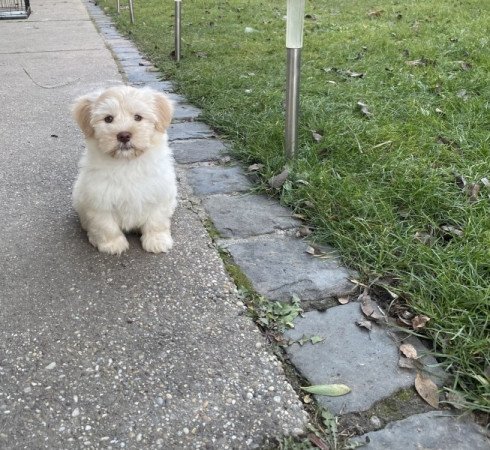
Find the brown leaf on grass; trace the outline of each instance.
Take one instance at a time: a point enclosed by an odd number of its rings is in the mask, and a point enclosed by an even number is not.
[[[460,229],[453,226],[447,225],[443,226],[441,226],[441,229],[447,233],[455,236],[462,237],[464,234],[464,232]]]
[[[312,131],[312,136],[315,141],[315,142],[319,142],[323,139],[323,135],[316,131]]]
[[[459,151],[460,147],[459,144],[456,142],[443,136],[439,135],[440,136],[437,136],[436,142],[442,144],[447,145],[453,148],[454,149],[458,149]]]
[[[368,17],[372,17],[370,18],[377,17],[381,17],[381,16],[384,12],[384,10],[373,10],[367,13]]]
[[[466,186],[466,191],[469,197],[469,201],[472,203],[476,202],[478,200],[478,196],[481,189],[481,185],[478,183],[471,183]]]
[[[286,168],[281,173],[270,178],[269,183],[270,187],[277,189],[279,189],[285,182],[289,175],[289,170],[290,169]]]
[[[416,368],[415,361],[412,359],[400,356],[402,357],[399,358],[398,365],[399,367],[404,368],[410,369],[414,369]]]
[[[250,172],[254,172],[262,170],[262,169],[264,166],[263,164],[257,163],[249,166],[247,170]]]
[[[412,320],[412,326],[414,330],[419,330],[425,327],[425,326],[430,320],[431,319],[427,316],[423,315],[416,315]]]
[[[368,109],[367,105],[364,103],[360,101],[357,102],[357,107],[359,108],[361,112],[365,117],[369,118],[373,115],[372,114]]]
[[[416,59],[418,60],[405,61],[405,65],[406,64],[410,66],[424,66],[426,65],[426,61],[423,59]]]
[[[472,67],[473,66],[469,63],[464,61],[458,61],[459,64],[462,70],[466,71],[471,69]]]
[[[360,73],[352,71],[349,69],[344,72],[343,73],[348,76],[352,78],[363,78],[365,74],[364,73]]]
[[[358,327],[368,329],[366,330],[371,331],[372,329],[372,322],[369,321],[364,319],[362,319],[355,322]]]
[[[412,359],[417,359],[417,351],[413,345],[405,343],[400,346],[400,352],[404,354],[407,358]]]
[[[341,305],[345,305],[345,304],[349,303],[350,300],[349,297],[340,297],[339,296],[338,301]]]
[[[414,239],[415,239],[423,244],[429,244],[432,239],[433,236],[430,234],[425,232],[419,231],[414,234]]]
[[[382,311],[379,307],[371,298],[367,292],[366,288],[363,293],[360,295],[358,299],[361,303],[361,310],[365,316],[376,321],[383,320],[386,318]]]
[[[308,434],[308,438],[312,444],[316,445],[315,446],[321,450],[330,450],[330,448],[328,445],[325,441],[314,434],[313,433],[309,433],[311,434]]]
[[[420,396],[425,401],[434,408],[439,409],[439,397],[437,385],[426,375],[421,372],[417,372],[415,380],[415,388]]]

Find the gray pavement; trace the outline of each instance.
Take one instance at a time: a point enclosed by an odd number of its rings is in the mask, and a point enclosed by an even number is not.
[[[108,16],[87,0],[33,2],[34,13],[28,21],[0,23],[0,42],[9,41],[0,51],[1,92],[7,112],[0,129],[3,138],[0,156],[0,224],[4,232],[0,305],[0,448],[262,448],[276,436],[300,433],[308,420],[277,359],[265,350],[268,344],[248,318],[215,248],[220,246],[248,278],[255,290],[270,300],[289,301],[294,294],[308,311],[295,320],[295,328],[284,334],[285,356],[308,384],[348,383],[351,393],[337,398],[314,396],[318,405],[339,415],[343,433],[366,434],[356,439],[373,448],[405,449],[415,434],[417,448],[438,448],[438,442],[466,442],[466,446],[446,448],[484,448],[488,443],[483,430],[471,422],[452,417],[440,420],[439,412],[424,414],[430,409],[413,391],[416,370],[398,366],[400,343],[411,343],[418,351],[417,365],[441,387],[446,376],[420,341],[371,322],[371,331],[357,325],[366,318],[361,314],[356,284],[350,280],[357,275],[344,266],[334,250],[325,246],[316,254],[298,230],[302,223],[273,200],[254,194],[250,176],[226,155],[227,147],[199,118],[200,110],[186,103],[127,39],[120,36]],[[118,258],[100,255],[89,245],[70,206],[70,193],[83,141],[67,111],[75,95],[121,82],[163,90],[176,102],[174,122],[169,131],[180,183],[180,204],[173,225],[175,247],[167,256],[144,254],[136,236],[130,237],[130,251]],[[211,241],[202,223],[214,223],[215,242]],[[408,406],[402,400],[409,390],[415,397]],[[321,343],[305,343],[311,335],[321,339]],[[451,428],[464,436],[457,440]],[[399,405],[390,413],[390,403]],[[101,33],[96,30],[85,8]]]
[[[306,416],[278,361],[267,351],[264,339],[247,316],[203,225],[186,200],[187,187],[181,184],[181,204],[173,222],[174,248],[169,254],[156,256],[142,251],[137,236],[130,238],[130,250],[119,258],[99,254],[88,242],[71,207],[71,189],[84,139],[69,115],[69,106],[75,97],[94,89],[123,82],[115,61],[80,1],[33,0],[30,20],[0,22],[0,95],[3,111],[0,126],[0,227],[2,234],[0,284],[0,449],[138,448],[254,448],[275,437],[302,431]],[[191,106],[177,105],[179,117],[197,114]],[[194,135],[188,127],[184,138]],[[127,55],[133,50],[126,44]]]

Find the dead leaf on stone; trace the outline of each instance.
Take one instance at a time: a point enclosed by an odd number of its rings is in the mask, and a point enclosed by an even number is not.
[[[324,341],[325,339],[326,338],[321,336],[315,335],[310,337],[310,340],[313,345]]]
[[[247,170],[250,172],[254,172],[262,170],[262,169],[264,166],[263,164],[257,163],[249,166]]]
[[[303,402],[307,404],[311,403],[312,402],[312,398],[311,395],[308,394],[303,397]]]
[[[414,360],[402,356],[399,358],[398,365],[399,367],[403,368],[412,369],[416,369],[416,365]]]
[[[369,118],[373,115],[372,114],[368,109],[367,105],[364,103],[360,101],[356,103],[361,112],[365,117]]]
[[[345,304],[349,303],[350,300],[349,297],[340,297],[339,296],[338,301],[341,305],[345,305]]]
[[[306,249],[305,252],[311,255],[319,258],[323,258],[325,259],[330,257],[330,255],[326,253],[319,248],[313,245],[309,245]]]
[[[312,230],[310,227],[306,226],[302,226],[297,230],[296,235],[296,237],[304,237],[308,236],[312,234]]]
[[[418,330],[424,328],[427,323],[428,321],[429,323],[430,319],[428,316],[422,315],[416,315],[412,320],[412,326],[414,330]]]
[[[424,401],[434,408],[439,409],[439,397],[437,385],[426,375],[418,371],[415,380],[415,388]]]
[[[369,318],[377,321],[386,319],[384,315],[379,307],[371,298],[367,292],[366,288],[363,293],[359,297],[358,299],[361,303],[361,309],[364,315]]]
[[[289,175],[289,169],[285,168],[281,173],[270,178],[269,183],[269,184],[272,188],[279,189],[284,184],[287,179]]]
[[[417,359],[418,355],[417,356],[417,351],[414,346],[410,344],[405,343],[401,345],[400,346],[400,352],[404,354],[407,358],[412,359]]]
[[[372,328],[372,322],[369,321],[364,319],[362,319],[355,322],[357,326],[361,327],[359,328],[364,328],[371,332]]]
[[[312,131],[312,136],[315,141],[315,142],[319,142],[323,139],[323,135],[319,133],[316,131]]]

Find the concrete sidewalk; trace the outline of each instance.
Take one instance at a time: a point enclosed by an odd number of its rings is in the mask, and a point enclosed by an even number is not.
[[[70,194],[83,144],[82,136],[69,115],[69,106],[76,96],[98,88],[123,82],[115,62],[80,1],[33,0],[31,17],[26,21],[4,21],[0,23],[0,95],[3,111],[0,127],[0,227],[4,237],[0,252],[0,449],[137,448],[254,448],[277,436],[301,431],[307,418],[278,361],[265,350],[265,341],[251,321],[246,317],[220,259],[198,217],[183,199],[173,222],[174,248],[167,256],[144,253],[137,237],[130,238],[130,250],[121,257],[103,256],[90,246],[72,209]],[[181,185],[183,197],[188,187]]]

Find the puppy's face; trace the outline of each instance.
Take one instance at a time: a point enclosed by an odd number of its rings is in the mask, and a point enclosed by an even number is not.
[[[100,151],[114,158],[132,159],[139,156],[157,143],[170,124],[173,110],[172,105],[164,95],[149,89],[138,89],[126,86],[109,88],[105,91],[91,94],[81,97],[74,104],[73,113],[76,120],[87,138],[95,140]]]

